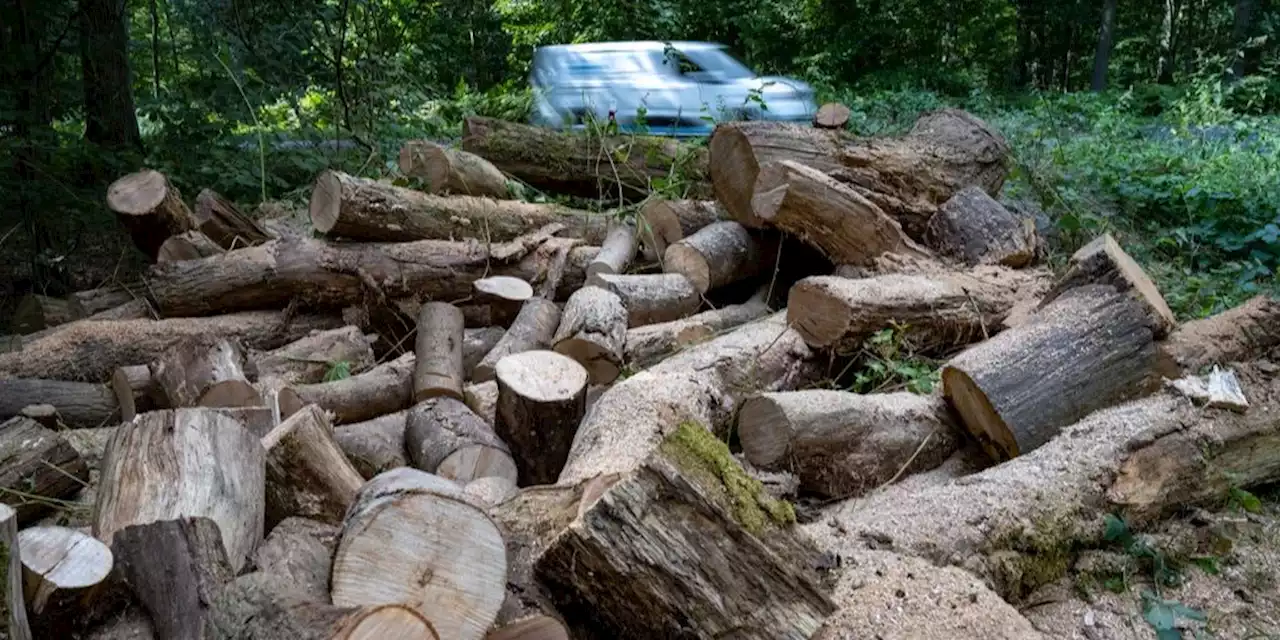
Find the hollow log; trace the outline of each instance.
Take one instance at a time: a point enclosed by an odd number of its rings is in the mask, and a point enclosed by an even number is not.
[[[560,473],[585,410],[588,373],[582,365],[567,356],[552,351],[534,350],[508,356],[497,363],[496,374],[498,391],[494,428],[498,436],[507,443],[519,470],[519,485],[553,484]]]
[[[769,265],[762,265],[762,249],[746,228],[734,221],[720,221],[711,224],[668,246],[663,257],[663,270],[669,274],[680,274],[686,277],[698,294],[705,294],[709,291],[737,281],[752,278]]]
[[[408,603],[429,619],[441,638],[480,640],[494,620],[503,599],[507,568],[504,544],[497,526],[483,511],[469,503],[454,482],[411,468],[398,468],[379,475],[365,484],[348,512],[333,562],[331,590],[334,605],[342,606],[376,605],[390,601]],[[388,536],[401,542],[388,546]]]
[[[264,242],[273,237],[264,228],[244,213],[233,203],[210,189],[202,189],[197,196],[194,217],[195,222],[202,233],[224,249],[231,250]]]
[[[615,274],[624,273],[634,259],[638,247],[636,229],[632,225],[624,223],[612,225],[601,245],[600,251],[587,267],[586,276],[589,280],[595,274]]]
[[[660,259],[669,245],[682,239],[715,222],[728,219],[728,213],[714,200],[690,200],[650,199],[641,207],[638,235],[644,251],[644,256],[649,259]]]
[[[252,351],[247,355],[247,368],[255,379],[276,378],[291,384],[308,384],[322,382],[334,374],[335,369],[340,368],[347,375],[355,375],[372,368],[375,362],[371,341],[358,327],[348,325],[340,328],[315,333],[273,350],[264,352]]]
[[[166,239],[157,251],[156,262],[161,263],[188,260],[193,260],[225,253],[225,249],[220,246],[207,236],[198,230],[190,230]]]
[[[25,407],[32,405],[50,405],[55,408],[60,421],[70,428],[86,428],[106,426],[110,422],[120,419],[121,414],[118,400],[109,386],[101,384],[55,380],[33,379],[0,379],[0,421],[20,414]]]
[[[243,368],[244,356],[240,348],[229,340],[194,338],[174,346],[150,366],[152,376],[164,394],[169,407],[229,407],[260,406],[261,398],[247,379]]]
[[[260,440],[266,452],[265,467],[266,488],[265,529],[270,530],[279,522],[292,515],[335,524],[339,522],[365,480],[349,461],[334,439],[333,428],[324,412],[315,405],[307,405],[279,424]]]
[[[634,368],[648,367],[681,350],[711,339],[721,332],[761,318],[769,313],[763,290],[746,302],[705,311],[682,319],[632,328],[626,332],[624,355],[625,363]]]
[[[0,552],[0,562],[4,563],[5,570],[4,577],[0,584],[4,591],[0,600],[0,620],[5,626],[9,640],[32,640],[32,634],[27,616],[20,550],[17,512],[6,503],[0,502]]]
[[[499,199],[509,199],[511,195],[505,176],[487,160],[467,151],[447,147],[425,140],[409,140],[401,148],[398,159],[399,170],[406,176],[424,180],[427,193],[478,196]]]
[[[264,541],[255,551],[254,562],[257,571],[274,574],[288,579],[292,585],[311,600],[317,602],[329,602],[329,578],[332,556],[336,546],[339,531],[336,526],[298,517],[289,517],[277,524]]]
[[[534,293],[532,286],[524,280],[509,276],[495,276],[474,281],[478,301],[488,304],[490,320],[496,326],[509,327],[525,301],[533,297]]]
[[[367,480],[385,471],[409,464],[405,441],[407,410],[402,410],[365,421],[340,425],[335,428],[333,438],[357,471]]]
[[[927,224],[924,239],[927,245],[942,254],[969,266],[981,264],[997,264],[1015,268],[1023,267],[1035,258],[1036,244],[1034,220],[1021,218],[1012,213],[980,187],[971,186],[962,189],[943,204]]]
[[[619,296],[628,312],[628,327],[634,327],[672,321],[692,315],[702,305],[702,299],[692,282],[680,272],[659,274],[611,275],[597,275],[589,284],[603,288]]]
[[[81,310],[70,300],[29,293],[21,299],[14,311],[10,324],[11,331],[20,334],[29,334],[59,326],[83,317]]]
[[[591,384],[608,384],[615,380],[621,372],[623,353],[627,332],[627,311],[616,294],[598,287],[584,287],[570,296],[563,309],[559,326],[550,343],[554,351],[571,357],[586,369]]]
[[[25,526],[53,510],[58,502],[74,497],[89,481],[90,473],[87,465],[77,452],[56,432],[28,418],[19,416],[0,423],[0,492],[3,496],[3,501],[16,511],[19,525]]]
[[[481,382],[493,379],[497,363],[508,356],[528,351],[548,348],[560,323],[562,311],[552,302],[542,297],[534,297],[525,302],[521,311],[503,337],[484,357],[473,371],[472,378],[473,382]]]
[[[496,420],[496,409],[498,390],[496,379],[468,385],[464,390],[465,401],[469,408],[492,426]]]
[[[115,533],[112,545],[122,576],[150,616],[159,638],[202,638],[208,629],[208,611],[210,603],[223,586],[235,577],[228,561],[220,529],[217,523],[206,517],[182,517],[126,526]]]
[[[177,190],[162,173],[147,169],[118,178],[108,188],[107,203],[131,237],[135,246],[150,258],[155,259],[162,245],[168,238],[196,228],[196,221]]]
[[[1163,339],[1177,324],[1176,320],[1156,285],[1145,272],[1119,245],[1108,232],[1096,238],[1073,254],[1068,264],[1066,272],[1041,299],[1038,310],[1042,310],[1066,292],[1073,288],[1087,285],[1108,285],[1139,302],[1150,317],[1150,324],[1157,340]]]
[[[40,637],[62,637],[65,632],[88,627],[105,616],[118,600],[108,581],[116,562],[112,552],[105,544],[78,530],[60,526],[35,526],[22,530],[18,535],[18,546],[21,550],[24,591],[33,632]]]
[[[1259,295],[1238,306],[1213,316],[1183,323],[1161,344],[1162,350],[1186,372],[1195,373],[1213,364],[1225,365],[1261,356],[1280,345],[1280,297]]]
[[[843,129],[850,119],[851,111],[847,106],[839,103],[824,103],[815,114],[813,122],[814,126],[823,129]]]
[[[443,397],[420,402],[407,413],[403,437],[408,456],[416,468],[464,485],[475,479],[494,476],[506,479],[513,485],[517,482],[517,469],[509,448],[495,433],[493,428],[461,401],[453,398]]]
[[[461,400],[464,381],[463,358],[464,320],[462,312],[452,304],[441,302],[428,302],[422,306],[418,317],[415,344],[415,363],[413,373],[413,401],[417,402],[436,397],[447,397]]]

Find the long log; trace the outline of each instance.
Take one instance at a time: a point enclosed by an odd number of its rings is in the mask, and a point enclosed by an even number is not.
[[[0,494],[5,502],[17,512],[18,523],[25,526],[52,510],[57,502],[75,496],[89,481],[90,473],[87,465],[77,452],[56,432],[28,418],[19,416],[0,423]]]
[[[20,414],[25,407],[32,405],[52,405],[57,411],[58,417],[67,426],[73,428],[83,428],[100,427],[121,417],[120,407],[115,394],[107,385],[92,383],[37,379],[0,379],[0,421]]]
[[[80,317],[88,317],[119,306],[140,298],[145,298],[145,290],[140,286],[111,285],[72,293],[68,297],[68,301],[76,311],[76,315]]]
[[[519,472],[518,482],[522,486],[554,483],[560,473],[586,409],[587,370],[576,361],[555,351],[531,350],[503,358],[494,369],[498,390],[494,428],[497,435],[509,446]]]
[[[24,592],[17,513],[7,504],[0,501],[0,560],[4,568],[4,576],[0,586],[3,592],[0,596],[0,624],[4,625],[10,640],[33,640],[27,615]]]
[[[208,611],[211,599],[235,576],[228,561],[219,525],[207,517],[182,517],[130,525],[116,532],[112,544],[123,577],[149,614],[158,636],[165,638],[202,638],[208,628]]]
[[[324,412],[315,405],[306,405],[262,437],[261,443],[266,452],[265,467],[266,488],[265,511],[265,529],[269,530],[288,517],[297,516],[334,524],[341,522],[343,515],[364,482],[363,478],[346,457],[335,441],[332,426]]]
[[[1212,364],[1226,365],[1232,362],[1246,360],[1280,346],[1280,297],[1259,295],[1238,306],[1211,317],[1182,323],[1161,345],[1161,349],[1186,372],[1195,373]]]
[[[612,274],[625,273],[635,256],[638,246],[638,241],[635,227],[629,223],[612,224],[601,246],[601,250],[588,266],[585,274],[589,280],[595,274]]]
[[[634,368],[648,367],[681,350],[711,339],[721,332],[763,317],[770,312],[762,291],[744,303],[727,306],[702,312],[682,319],[630,328],[626,333],[624,355],[625,363]]]
[[[196,228],[196,221],[177,190],[164,175],[154,170],[148,169],[122,176],[108,187],[107,203],[131,237],[135,246],[151,259],[155,259],[162,244],[170,237]]]
[[[475,368],[471,379],[476,382],[483,382],[494,378],[496,367],[501,360],[508,356],[532,350],[543,349],[549,347],[561,320],[561,311],[557,305],[545,298],[535,297],[525,302],[520,312],[501,340],[489,351]]]
[[[407,410],[402,410],[365,421],[340,425],[335,428],[333,437],[336,443],[363,478],[367,480],[385,471],[395,468],[410,465],[405,442]]]
[[[374,367],[375,359],[370,339],[357,327],[349,325],[336,329],[315,333],[270,351],[251,351],[246,355],[247,367],[254,379],[277,378],[291,384],[319,383],[329,377],[335,368],[340,366],[347,375],[355,375]]]
[[[1066,272],[1041,299],[1038,310],[1042,310],[1066,292],[1074,288],[1091,284],[1107,285],[1130,297],[1141,304],[1149,318],[1156,340],[1163,339],[1177,324],[1176,320],[1156,285],[1139,265],[1120,246],[1111,234],[1107,233],[1096,238],[1073,254],[1067,266]]]
[[[680,240],[717,221],[728,219],[728,213],[715,200],[684,200],[652,199],[647,201],[640,211],[640,219],[638,223],[638,233],[646,259],[660,259],[669,245]]]
[[[969,266],[980,264],[998,264],[1014,268],[1023,267],[1035,258],[1036,244],[1034,221],[1016,216],[980,187],[972,186],[962,189],[943,204],[927,225],[924,240],[928,245],[942,254]]]
[[[464,150],[446,147],[426,140],[409,140],[401,148],[398,158],[399,169],[405,176],[424,180],[427,193],[478,196],[505,200],[512,195],[505,176],[486,159]]]
[[[200,231],[224,249],[230,250],[262,243],[273,237],[264,228],[243,212],[233,203],[210,189],[202,189],[197,196],[194,219]]]
[[[618,295],[598,287],[585,287],[573,294],[565,304],[559,325],[550,343],[554,351],[569,356],[581,364],[588,372],[590,384],[607,384],[613,382],[621,372],[624,346],[627,335],[627,312]]]
[[[515,485],[518,472],[507,444],[495,434],[494,429],[460,400],[443,397],[422,401],[408,412],[403,432],[404,447],[416,468],[456,482],[462,485],[481,477],[500,477]]]

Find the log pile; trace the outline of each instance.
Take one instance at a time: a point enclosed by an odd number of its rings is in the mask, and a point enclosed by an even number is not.
[[[745,122],[718,125],[707,152],[647,138],[600,139],[472,117],[460,150],[421,140],[405,143],[397,184],[326,170],[315,179],[309,209],[315,237],[279,236],[210,189],[189,206],[163,174],[148,170],[120,178],[106,199],[151,264],[137,281],[55,298],[31,296],[13,323],[25,336],[0,357],[0,512],[10,577],[4,598],[11,638],[47,632],[52,615],[68,622],[57,637],[76,637],[136,619],[160,638],[780,638],[873,637],[900,573],[933,585],[972,584],[1000,615],[1023,620],[1014,606],[1101,534],[1097,520],[1109,509],[1148,525],[1182,505],[1212,502],[1228,486],[1219,464],[1241,488],[1280,480],[1274,444],[1280,384],[1266,360],[1280,347],[1280,301],[1261,297],[1212,319],[1178,324],[1155,284],[1109,234],[1081,248],[1057,276],[1040,264],[1034,228],[995,199],[1007,173],[1009,147],[988,124],[955,109],[927,113],[902,137],[856,138],[843,129],[849,110],[830,104],[810,124]],[[940,384],[931,392],[846,390],[890,342],[899,353],[936,360]],[[1168,383],[1211,366],[1235,373],[1247,404],[1195,406]],[[520,183],[569,195],[607,196],[618,208],[602,213],[521,200]],[[683,198],[636,200],[678,164],[692,185]],[[39,563],[64,548],[81,565],[73,576]],[[786,498],[822,502],[815,523],[803,524]],[[90,427],[103,434],[98,452],[74,435]],[[970,478],[948,481],[960,460],[977,468]],[[841,556],[871,563],[841,570]],[[50,515],[90,526],[63,529]]]

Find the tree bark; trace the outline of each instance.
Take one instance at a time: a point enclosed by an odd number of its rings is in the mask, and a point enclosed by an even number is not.
[[[588,266],[585,274],[588,279],[597,274],[613,274],[624,273],[634,258],[637,250],[637,236],[635,228],[631,225],[626,223],[612,225],[601,245],[601,250]]]
[[[497,364],[495,374],[498,390],[494,428],[498,436],[509,446],[519,472],[518,485],[523,486],[555,483],[567,458],[580,422],[584,416],[588,375],[586,369],[573,359],[553,351],[533,350],[506,357]]]
[[[1157,84],[1172,85],[1174,78],[1174,70],[1176,59],[1178,23],[1181,10],[1180,0],[1164,0],[1164,9],[1159,38],[1159,55],[1157,67]]]
[[[247,357],[249,371],[254,379],[277,378],[291,384],[312,384],[324,381],[334,372],[335,367],[342,365],[347,375],[357,375],[372,368],[375,362],[371,341],[358,327],[349,325],[336,329],[314,333],[276,349],[265,352],[250,352]]]
[[[402,410],[365,421],[342,425],[334,429],[334,440],[363,478],[367,480],[383,472],[409,464],[405,442],[407,410]]]
[[[415,347],[415,363],[413,373],[413,401],[418,402],[437,397],[449,397],[460,401],[462,397],[462,387],[465,381],[463,366],[464,317],[461,311],[451,304],[442,302],[430,302],[423,305],[418,317]]]
[[[1137,263],[1118,244],[1108,232],[1095,239],[1077,251],[1070,259],[1065,273],[1041,299],[1038,309],[1043,309],[1065,292],[1075,287],[1092,284],[1107,285],[1139,302],[1146,311],[1156,339],[1163,339],[1177,324],[1176,319],[1155,284]]]
[[[131,236],[136,247],[154,261],[157,257],[162,246],[169,238],[195,229],[197,224],[178,191],[162,173],[148,169],[121,177],[110,185],[107,195],[107,204],[115,212],[118,219]],[[114,2],[118,0],[82,0],[82,2]]]
[[[467,151],[445,147],[426,140],[410,140],[401,147],[398,159],[399,170],[406,176],[424,180],[427,193],[463,195],[503,199],[509,199],[511,195],[505,176],[487,160]]]
[[[202,189],[197,197],[194,220],[199,230],[218,245],[227,250],[231,250],[263,243],[273,236],[251,218],[242,212],[230,201],[210,189]]]
[[[148,365],[133,365],[117,368],[112,375],[110,385],[119,407],[119,419],[124,422],[131,421],[136,414],[166,407],[167,401],[160,387],[156,383]]]
[[[4,579],[0,582],[0,586],[4,591],[0,600],[0,619],[4,624],[10,640],[32,640],[32,635],[27,615],[24,593],[22,565],[20,550],[17,512],[7,504],[0,502],[0,560],[5,568]]]
[[[53,510],[50,501],[66,500],[76,495],[89,481],[89,469],[81,457],[58,433],[24,417],[14,417],[0,424],[0,484],[7,504],[16,511],[19,525],[25,526]]]
[[[507,444],[495,434],[494,429],[461,401],[453,398],[436,398],[421,402],[408,412],[403,437],[408,456],[416,468],[456,482],[461,486],[481,477],[501,477],[514,485],[517,480],[517,468]]]
[[[1019,218],[978,187],[968,187],[961,190],[944,204],[928,223],[924,239],[927,245],[944,255],[971,267],[980,264],[994,264],[1017,268],[1025,266],[1033,260],[1036,248],[1034,221]]]
[[[715,200],[680,200],[652,199],[647,201],[640,211],[639,238],[644,249],[644,256],[649,259],[661,258],[670,244],[678,241],[704,227],[718,221],[729,219],[727,212]]]
[[[626,332],[624,354],[626,363],[633,368],[643,368],[651,366],[674,353],[711,339],[721,332],[761,318],[769,313],[763,290],[743,304],[727,306],[702,312],[679,320],[642,326],[630,329]]]
[[[1093,69],[1091,80],[1091,90],[1097,93],[1106,89],[1109,64],[1113,46],[1113,35],[1117,0],[1104,0],[1101,24],[1095,53]]]
[[[561,319],[561,310],[552,302],[542,297],[535,297],[525,302],[522,310],[504,336],[484,357],[474,370],[472,377],[473,382],[483,382],[494,378],[497,363],[507,356],[532,350],[545,349],[549,346]]]
[[[1211,317],[1187,322],[1177,327],[1161,345],[1161,349],[1187,373],[1196,373],[1213,364],[1223,365],[1256,357],[1280,345],[1280,299],[1263,294],[1255,297],[1238,306]]]
[[[258,572],[270,573],[287,579],[299,591],[315,602],[327,602],[329,598],[329,577],[339,530],[336,526],[304,518],[290,517],[278,523],[260,546],[255,550],[254,564]]]
[[[225,253],[225,250],[208,237],[198,230],[191,230],[168,238],[160,245],[155,259],[156,263],[162,263],[198,259]]]
[[[332,524],[340,523],[348,507],[365,480],[351,464],[335,441],[332,426],[323,412],[315,405],[308,405],[282,422],[262,438],[261,443],[266,452],[265,466],[266,480],[265,527],[269,531],[278,523],[291,516],[309,518]]]
[[[192,338],[173,347],[150,366],[152,376],[164,394],[169,407],[236,407],[261,406],[262,398],[248,381],[243,368],[244,358],[242,351],[233,343],[225,339]]]
[[[107,385],[91,383],[36,379],[0,379],[0,421],[20,414],[25,407],[33,405],[49,405],[55,408],[60,421],[70,428],[88,428],[105,426],[121,417],[120,407],[114,393]]]
[[[81,291],[73,293],[68,296],[68,301],[77,317],[89,317],[99,313],[131,302],[135,300],[145,298],[145,293],[140,286],[136,291],[124,286],[108,286]]]
[[[133,83],[129,60],[129,43],[127,2],[123,0],[79,0],[80,39],[84,102],[86,126],[85,140],[111,150],[139,152],[143,149],[132,91]]]
[[[765,251],[745,227],[735,221],[719,221],[711,224],[668,246],[663,256],[663,271],[683,275],[700,295],[729,284],[754,277],[769,265],[762,264]]]
[[[677,320],[694,314],[702,304],[702,298],[691,281],[681,273],[666,273],[660,274],[612,275],[597,275],[589,284],[603,288],[618,296],[627,310],[629,328]]]
[[[621,372],[624,346],[627,336],[627,312],[618,295],[598,287],[584,287],[570,296],[563,309],[559,326],[550,344],[554,351],[571,357],[586,369],[591,384],[607,384],[613,382]]]

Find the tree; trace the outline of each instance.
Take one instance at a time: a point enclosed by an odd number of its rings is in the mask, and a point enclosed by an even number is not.
[[[1114,39],[1114,26],[1117,0],[1104,0],[1103,16],[1095,55],[1091,86],[1092,91],[1102,91],[1106,89],[1107,76]]]
[[[142,150],[142,143],[134,103],[129,55],[129,46],[127,0],[79,0],[80,15],[81,55],[86,123],[85,139],[110,150]]]

